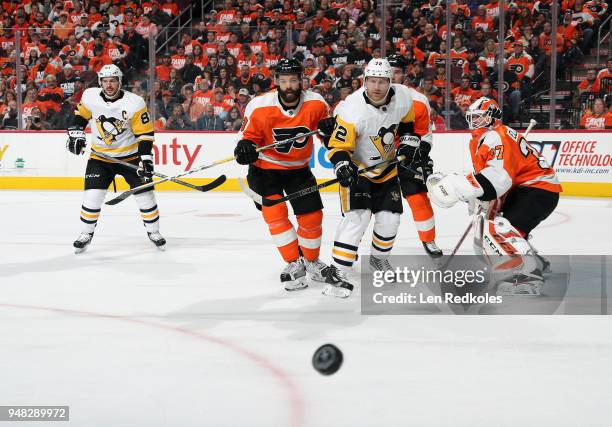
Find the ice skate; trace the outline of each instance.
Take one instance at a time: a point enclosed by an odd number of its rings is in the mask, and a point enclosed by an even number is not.
[[[509,278],[500,280],[497,285],[497,295],[504,296],[524,295],[527,296],[537,296],[541,294],[544,282],[541,272],[537,269],[529,273],[516,275]]]
[[[158,232],[147,232],[148,236],[150,240],[159,250],[164,251],[165,249],[166,241],[164,237]]]
[[[75,249],[75,254],[79,254],[84,252],[87,248],[87,247],[91,242],[93,238],[93,233],[81,233],[78,238],[74,241],[73,245]]]
[[[439,258],[443,256],[443,252],[436,244],[433,240],[429,242],[422,242],[424,248],[426,252],[430,257],[434,259]]]
[[[303,263],[301,259],[288,263],[286,267],[283,270],[280,277],[281,282],[287,291],[293,291],[303,289],[308,286],[305,280],[306,278],[306,270]]]
[[[374,256],[370,256],[369,263],[373,271],[382,271],[384,275],[388,271],[393,272],[393,279],[388,282],[396,282],[395,277],[395,272],[393,268],[390,264],[387,258],[379,258]]]
[[[323,270],[323,276],[324,274],[326,284],[322,292],[325,295],[341,298],[346,298],[351,295],[354,288],[353,284],[350,283],[345,273],[333,265],[330,265]]]

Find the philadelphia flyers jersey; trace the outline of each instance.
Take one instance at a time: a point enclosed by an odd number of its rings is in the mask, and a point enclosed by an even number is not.
[[[272,90],[251,100],[246,107],[242,128],[238,138],[252,141],[259,147],[288,139],[317,129],[319,120],[330,116],[329,106],[320,95],[310,91],[303,91],[300,102],[295,109],[285,110],[280,103],[277,90]],[[310,136],[262,151],[254,165],[264,169],[297,169],[305,167],[309,164],[313,149],[312,137]]]
[[[129,159],[136,158],[140,141],[154,141],[154,127],[146,105],[142,97],[128,91],[121,90],[118,98],[114,100],[109,100],[103,96],[102,88],[89,88],[84,91],[81,100],[76,107],[75,114],[88,121],[92,121],[91,127],[92,137],[92,146],[94,150],[119,159]],[[104,160],[93,155],[93,159]]]
[[[361,168],[371,166],[382,161],[392,159],[395,154],[395,137],[400,123],[413,123],[415,116],[412,97],[409,88],[403,85],[392,83],[390,89],[391,97],[389,103],[378,108],[367,101],[364,87],[360,88],[348,97],[336,107],[335,113],[337,125],[327,144],[329,150],[328,157],[332,158],[335,153],[342,151],[349,153],[353,162]],[[371,181],[377,183],[384,182],[398,175],[396,165],[382,167],[363,175]]]
[[[498,198],[517,186],[538,188],[557,193],[563,191],[554,170],[543,157],[541,157],[522,135],[515,130],[505,125],[500,125],[492,129],[480,129],[473,132],[470,144],[470,152],[475,172],[485,177],[494,187]]]
[[[430,116],[431,114],[431,109],[428,98],[422,93],[411,87],[408,87],[408,91],[412,98],[413,102],[414,117],[413,130],[414,134],[418,135],[421,139],[429,144],[431,149],[433,139],[433,134],[432,136],[433,126]],[[396,148],[399,144],[399,136],[396,134],[395,143]]]

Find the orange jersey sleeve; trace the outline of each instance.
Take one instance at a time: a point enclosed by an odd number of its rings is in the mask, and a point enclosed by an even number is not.
[[[553,168],[549,166],[547,162],[527,141],[519,132],[507,126],[501,125],[491,130],[482,130],[474,132],[469,146],[475,172],[482,175],[491,183],[499,197],[518,186],[538,188],[554,192],[562,191]]]
[[[309,91],[304,91],[302,104],[296,110],[285,110],[281,107],[276,89],[252,99],[246,107],[242,128],[238,138],[252,141],[259,147],[282,141],[317,129],[319,120],[330,116],[329,107],[320,95]],[[259,159],[253,164],[263,169],[297,169],[306,167],[309,163],[313,149],[312,136],[303,138],[260,152]]]

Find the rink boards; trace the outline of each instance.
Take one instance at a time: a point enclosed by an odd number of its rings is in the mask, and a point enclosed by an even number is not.
[[[28,132],[0,131],[0,189],[38,189],[59,190],[82,189],[86,159],[82,156],[74,156],[65,149],[66,135],[64,131]],[[604,131],[533,131],[527,139],[555,169],[564,188],[564,196],[612,197],[612,133]],[[156,169],[164,174],[173,175],[191,170],[198,166],[233,155],[237,133],[223,132],[168,132],[156,132],[155,153]],[[436,132],[434,138],[433,157],[436,171],[451,172],[471,169],[471,162],[467,146],[471,135],[467,132]],[[227,182],[217,189],[223,191],[239,191],[237,178],[246,176],[246,167],[231,162],[195,174],[186,180],[199,184],[208,182],[224,173],[228,178]],[[334,177],[331,167],[325,156],[326,150],[316,138],[310,165],[319,181]],[[190,189],[170,183],[158,186],[159,190],[181,191]],[[117,179],[118,189],[128,188],[123,179]],[[329,187],[327,191],[335,191],[335,187]]]

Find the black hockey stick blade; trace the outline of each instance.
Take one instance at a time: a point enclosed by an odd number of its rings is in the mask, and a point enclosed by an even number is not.
[[[207,184],[199,186],[195,186],[202,192],[207,192],[212,190],[218,187],[224,183],[225,182],[227,178],[225,175],[221,175],[211,182]]]
[[[198,190],[202,192],[206,192],[214,189],[218,187],[224,183],[227,178],[225,175],[221,175],[211,182],[207,184],[200,186],[196,186]],[[115,205],[123,201],[129,197],[137,192],[138,190],[135,191],[131,189],[126,191],[122,193],[118,196],[104,203],[107,205]]]

